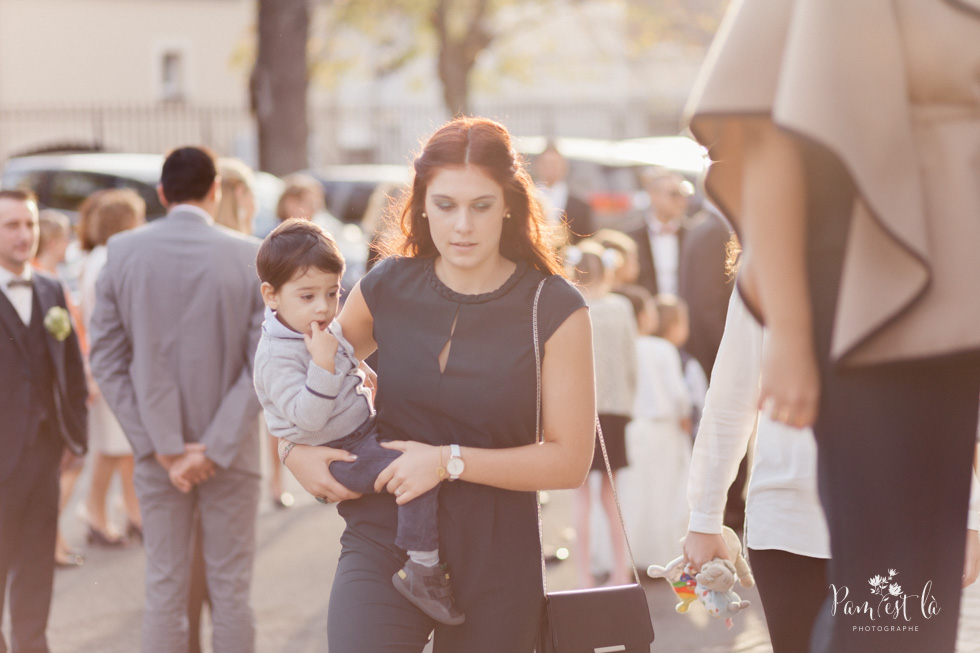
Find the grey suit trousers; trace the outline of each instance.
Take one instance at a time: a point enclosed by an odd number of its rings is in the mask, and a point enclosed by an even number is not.
[[[255,626],[250,600],[250,589],[255,549],[255,528],[260,489],[260,476],[231,469],[218,469],[214,477],[198,485],[188,494],[181,493],[170,482],[166,471],[152,456],[137,461],[134,479],[143,517],[144,543],[146,550],[146,599],[141,640],[143,653],[186,653],[188,638],[187,608],[190,570],[192,526],[195,509],[200,509],[207,583],[212,601],[213,649],[215,653],[252,653],[255,649]]]

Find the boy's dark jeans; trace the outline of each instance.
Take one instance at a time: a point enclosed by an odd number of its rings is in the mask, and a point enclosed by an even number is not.
[[[376,428],[376,420],[372,417],[351,434],[324,445],[344,450],[357,455],[357,460],[352,462],[336,461],[330,464],[330,470],[335,479],[350,490],[362,493],[375,493],[374,484],[380,472],[401,455],[401,452],[384,448],[379,444],[379,435]],[[433,551],[438,549],[437,502],[438,486],[405,504],[398,507],[398,520],[395,543],[398,547],[407,551]]]

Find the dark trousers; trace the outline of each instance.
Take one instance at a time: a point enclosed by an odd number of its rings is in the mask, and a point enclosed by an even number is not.
[[[814,623],[828,593],[826,574],[827,560],[799,555],[776,549],[766,550],[749,549],[749,560],[757,585],[765,614],[773,653],[802,653],[807,650]]]
[[[401,452],[380,446],[379,437],[373,417],[354,432],[338,440],[330,442],[327,446],[342,449],[356,455],[358,459],[354,462],[336,461],[330,464],[330,470],[335,479],[350,490],[362,493],[375,493],[374,484],[379,474],[394,460],[400,456]],[[434,551],[439,549],[437,512],[438,502],[438,485],[433,489],[398,507],[398,520],[395,545],[407,551]]]
[[[844,249],[854,191],[847,173],[827,152],[813,152],[808,162],[808,275],[814,314],[814,332],[821,377],[821,400],[814,431],[818,448],[818,488],[830,531],[831,559],[827,572],[831,593],[820,612],[811,642],[812,650],[821,653],[919,652],[946,653],[955,650],[965,544],[970,469],[973,461],[980,385],[980,362],[976,353],[923,361],[844,369],[830,363],[830,343]],[[872,594],[869,580],[876,576],[890,579],[882,593]]]
[[[43,430],[32,443],[23,448],[16,472],[0,489],[0,616],[3,612],[4,595],[9,583],[11,629],[10,646],[11,653],[47,653],[46,630],[53,590],[55,544],[58,516],[59,482],[59,463],[63,447],[58,436]],[[0,653],[7,653],[8,647],[0,634]]]
[[[421,653],[434,630],[433,653],[532,653],[534,646],[534,628],[540,608],[539,601],[529,607],[520,587],[513,590],[514,600],[503,600],[499,587],[473,592],[460,588],[458,575],[453,578],[457,597],[467,595],[465,625],[451,626],[436,623],[404,598],[394,587],[390,577],[402,566],[402,561],[384,546],[348,530],[342,537],[342,550],[330,595],[327,630],[329,653]]]

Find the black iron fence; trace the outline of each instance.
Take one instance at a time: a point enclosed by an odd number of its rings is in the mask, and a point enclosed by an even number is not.
[[[137,106],[105,105],[50,107],[0,107],[0,163],[12,156],[43,151],[83,149],[129,152],[162,152],[177,145],[192,143],[204,144],[223,155],[234,155],[254,164],[257,150],[254,121],[246,107],[200,106],[176,103]],[[345,163],[405,163],[424,138],[449,117],[439,106],[413,104],[401,106],[350,107],[333,105],[310,109],[310,165]],[[583,137],[615,139],[677,133],[680,110],[678,103],[637,101],[613,103],[486,103],[475,105],[475,113],[502,120],[515,135]]]

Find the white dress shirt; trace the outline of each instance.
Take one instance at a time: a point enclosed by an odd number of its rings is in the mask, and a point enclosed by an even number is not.
[[[190,204],[176,204],[169,207],[168,214],[173,213],[178,211],[194,213],[206,219],[209,224],[213,224],[214,221],[213,216],[203,209],[198,206]]]
[[[665,226],[654,217],[649,217],[648,222],[648,235],[656,273],[658,292],[664,294],[678,295],[679,286],[678,278],[680,246],[676,226]]]
[[[687,500],[691,511],[689,529],[696,532],[720,533],[728,488],[735,476],[740,462],[757,427],[756,441],[746,503],[745,543],[755,549],[777,549],[816,558],[830,558],[829,536],[817,493],[816,474],[816,446],[811,429],[795,429],[773,421],[758,412],[764,331],[747,310],[735,291],[731,297],[724,334],[717,356],[693,453]]]
[[[32,278],[32,267],[28,264],[21,275],[17,275],[0,265],[0,290],[6,295],[25,325],[29,325],[32,317],[33,297],[33,291],[31,286],[24,286],[8,287],[8,283],[16,277],[30,282]]]
[[[546,215],[548,221],[554,224],[561,224],[564,218],[566,208],[569,196],[569,188],[567,182],[563,180],[555,183],[551,186],[539,185],[537,190],[545,201]]]

